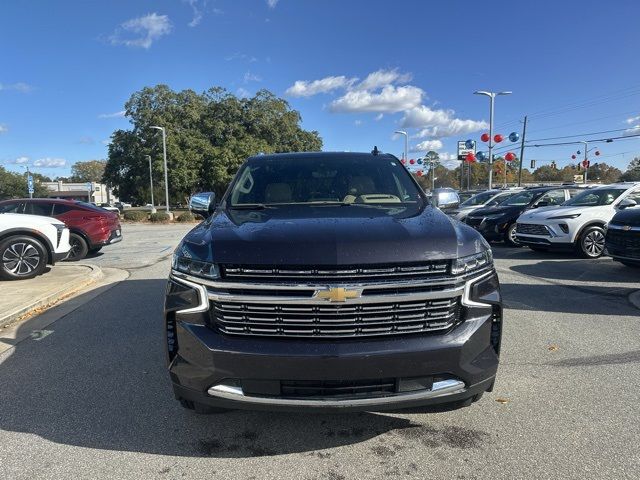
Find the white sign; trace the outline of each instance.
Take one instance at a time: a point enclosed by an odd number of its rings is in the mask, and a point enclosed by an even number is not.
[[[476,143],[477,142],[473,141],[473,147],[471,148],[467,148],[465,144],[466,144],[466,141],[458,141],[458,146],[457,150],[458,160],[465,160],[465,158],[468,153],[473,153],[475,156],[476,150]]]

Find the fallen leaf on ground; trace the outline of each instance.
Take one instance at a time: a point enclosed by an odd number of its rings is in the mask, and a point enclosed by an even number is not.
[[[501,404],[504,404],[508,403],[508,400],[504,398],[497,398],[495,401]]]
[[[548,347],[549,352],[550,351],[555,351],[559,350],[559,346],[554,344],[550,345]]]

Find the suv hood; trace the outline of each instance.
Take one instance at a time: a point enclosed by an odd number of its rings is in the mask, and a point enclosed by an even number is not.
[[[0,222],[8,227],[17,227],[22,226],[33,227],[41,225],[52,225],[59,224],[64,225],[64,222],[52,217],[43,216],[26,214],[8,213],[0,214]]]
[[[403,263],[453,258],[485,250],[489,247],[474,230],[453,220],[433,207],[401,206],[390,208],[351,206],[298,206],[269,208],[255,211],[239,210],[221,210],[192,230],[185,238],[180,248],[187,251],[195,258],[215,263],[269,265],[345,265]]]
[[[551,206],[547,207],[544,207],[533,210],[522,215],[519,220],[544,220],[550,217],[565,215],[581,214],[585,209],[594,207],[574,206]]]

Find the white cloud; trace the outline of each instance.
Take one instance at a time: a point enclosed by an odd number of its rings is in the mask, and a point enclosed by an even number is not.
[[[640,124],[639,124],[625,130],[623,133],[624,136],[627,136],[640,135]]]
[[[105,140],[101,140],[101,142],[103,145],[107,145],[107,146],[111,143],[111,139],[103,139]]]
[[[131,19],[121,24],[109,38],[111,45],[124,45],[130,47],[137,47],[146,49],[150,48],[155,41],[171,32],[172,28],[168,15],[159,15],[155,13],[151,13],[141,17]]]
[[[627,118],[625,122],[628,124],[632,124],[638,122],[640,122],[640,116],[636,116],[636,117]]]
[[[244,74],[244,76],[243,80],[245,84],[251,82],[261,82],[263,78],[259,76],[248,71]]]
[[[269,8],[275,8],[279,1],[280,0],[266,0],[266,2]]]
[[[124,110],[112,113],[107,113],[99,114],[98,117],[99,119],[120,118],[125,116],[126,112],[125,110]]]
[[[348,78],[345,76],[330,76],[318,80],[310,81],[305,81],[299,80],[286,90],[285,94],[295,97],[307,97],[322,93],[327,93],[337,89],[349,88],[356,80],[355,78]]]
[[[376,112],[393,113],[414,108],[421,103],[424,93],[422,89],[412,86],[404,86],[396,87],[392,85],[385,85],[379,93],[363,90],[354,90],[346,92],[343,96],[333,101],[330,105],[330,110],[334,112]]]
[[[29,157],[25,156],[21,156],[14,159],[7,162],[7,163],[19,165],[25,165],[29,163],[30,159]]]
[[[32,91],[33,87],[27,83],[21,82],[10,84],[4,84],[0,83],[0,91],[16,91],[22,93],[28,93]]]
[[[48,168],[55,168],[64,167],[66,163],[66,159],[57,158],[53,158],[48,157],[35,160],[33,164],[35,167]]]
[[[92,137],[88,136],[81,136],[78,141],[79,144],[85,144],[87,145],[95,143],[94,139]]]
[[[253,56],[238,52],[235,53],[226,57],[225,58],[226,61],[231,61],[238,60],[245,61],[249,63],[257,62],[258,59],[254,56]]]
[[[0,134],[4,134],[8,132],[9,131],[8,127],[4,124],[0,124]]]
[[[380,114],[376,115],[374,119],[377,121],[379,121],[383,119],[384,115],[382,113],[378,113]]]
[[[361,126],[363,123],[363,121],[361,120],[355,120],[354,123],[355,126]]]
[[[239,88],[238,88],[236,92],[238,97],[243,98],[247,98],[251,96],[250,92],[247,90],[241,87]]]
[[[421,142],[417,145],[409,150],[412,152],[420,152],[432,150],[438,150],[444,147],[442,141],[435,139],[437,140],[426,140]]]
[[[395,83],[403,83],[411,80],[412,76],[409,74],[402,74],[398,73],[397,69],[389,70],[380,69],[378,71],[370,73],[356,88],[360,90],[374,90]]]
[[[188,24],[189,27],[194,27],[198,25],[201,21],[203,16],[203,8],[206,6],[207,0],[204,0],[200,6],[200,0],[183,0],[183,2],[188,4],[191,7],[193,14],[192,20]]]
[[[479,121],[455,118],[455,112],[451,110],[438,109],[434,110],[424,105],[417,107],[407,111],[401,121],[402,128],[422,128],[415,137],[420,138],[441,138],[465,134],[488,128],[488,123],[484,121]]]

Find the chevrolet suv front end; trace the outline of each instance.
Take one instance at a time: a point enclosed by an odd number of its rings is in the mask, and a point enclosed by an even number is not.
[[[423,192],[400,162],[392,155],[304,153],[252,157],[244,164],[215,213],[191,231],[176,249],[166,293],[165,319],[168,366],[175,395],[184,406],[202,413],[222,409],[315,410],[384,410],[451,402],[470,403],[492,388],[498,366],[502,321],[501,296],[489,246],[476,232],[430,206]]]

